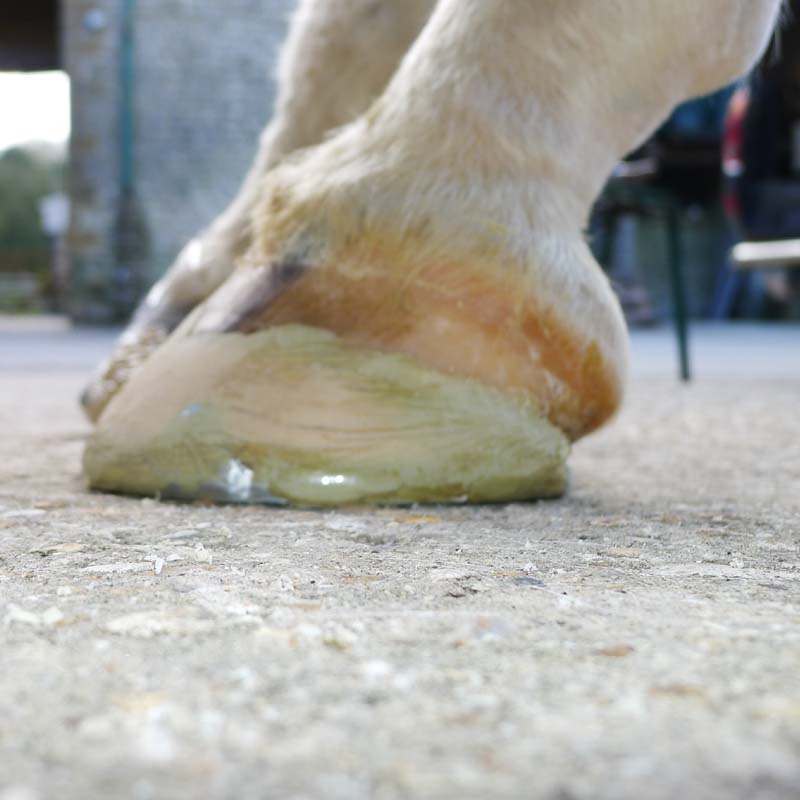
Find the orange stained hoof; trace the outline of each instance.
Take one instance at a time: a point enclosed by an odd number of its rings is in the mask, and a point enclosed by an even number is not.
[[[533,281],[522,270],[445,260],[415,262],[407,246],[398,252],[362,246],[329,253],[324,266],[306,269],[262,308],[229,317],[228,329],[246,333],[295,323],[330,331],[345,341],[366,348],[410,355],[420,364],[445,374],[470,378],[526,402],[534,402],[540,413],[574,441],[601,426],[616,412],[622,397],[622,378],[612,345],[584,332],[584,320],[566,320],[555,302],[541,298]],[[236,301],[223,295],[220,300],[232,307]]]

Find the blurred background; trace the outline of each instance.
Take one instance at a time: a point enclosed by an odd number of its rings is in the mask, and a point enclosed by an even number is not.
[[[0,313],[61,313],[80,323],[115,324],[125,320],[148,286],[165,270],[185,241],[225,206],[245,173],[273,101],[270,77],[293,3],[288,0],[28,0],[5,9],[0,42]],[[634,326],[654,325],[682,311],[694,319],[800,320],[800,0],[793,0],[791,20],[756,71],[740,84],[682,106],[648,143],[621,164],[597,205],[587,233]]]

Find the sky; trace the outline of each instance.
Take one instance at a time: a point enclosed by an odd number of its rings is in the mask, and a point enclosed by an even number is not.
[[[69,136],[70,118],[69,81],[63,72],[18,73],[10,72],[0,72],[0,151],[14,145],[32,141],[41,141],[57,143],[65,142]]]

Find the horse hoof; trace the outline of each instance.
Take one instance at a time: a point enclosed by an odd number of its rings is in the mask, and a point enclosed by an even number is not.
[[[405,504],[509,501],[560,496],[566,489],[569,439],[534,406],[473,379],[445,374],[421,363],[412,356],[365,348],[314,326],[291,324],[251,333],[201,333],[169,339],[129,380],[107,407],[85,450],[84,467],[92,489],[186,500],[326,506],[359,503]]]

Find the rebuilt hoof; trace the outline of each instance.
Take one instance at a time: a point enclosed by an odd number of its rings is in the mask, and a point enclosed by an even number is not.
[[[125,384],[134,370],[150,356],[167,339],[167,332],[153,327],[141,331],[137,330],[127,338],[123,338],[117,346],[113,354],[98,370],[80,396],[80,403],[89,421],[96,423],[111,400]]]
[[[323,330],[303,325],[287,325],[250,333],[200,333],[171,339],[134,373],[103,414],[84,454],[84,468],[93,489],[191,500],[324,506],[365,502],[393,504],[509,501],[560,496],[566,488],[569,444],[565,435],[538,412],[537,407],[467,377],[445,375],[406,355],[362,348]]]

